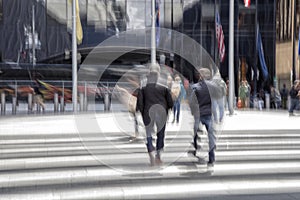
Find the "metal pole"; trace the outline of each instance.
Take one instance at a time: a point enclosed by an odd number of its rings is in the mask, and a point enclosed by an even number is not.
[[[152,21],[151,34],[151,65],[154,65],[156,62],[156,36],[155,32],[156,34],[155,23],[156,16],[155,9],[155,0],[152,0],[152,6],[151,4],[152,12],[152,19],[151,17]]]
[[[32,54],[33,66],[37,65],[36,64],[36,56],[35,51],[36,47],[35,40],[35,8],[33,4],[32,7]]]
[[[253,78],[254,84],[254,90],[253,88],[254,94],[254,99],[257,99],[257,66],[258,62],[257,55],[258,57],[257,52],[257,38],[258,40],[257,36],[258,36],[257,28],[255,28],[255,41],[254,58],[254,74]],[[259,26],[258,25],[258,3],[256,0],[255,9],[255,27]]]
[[[174,25],[173,10],[174,9],[173,2],[174,4],[173,0],[171,0],[171,50],[172,52],[170,54],[170,66],[174,71],[174,53],[173,55],[174,49],[172,48],[174,48],[173,33],[174,26],[173,23]]]
[[[229,13],[229,84],[229,114],[232,115],[233,115],[234,109],[233,110],[234,100],[234,0],[230,0]]]
[[[6,100],[5,97],[6,99],[5,95],[6,96],[4,92],[2,92],[1,95],[1,115],[5,115],[6,107]]]
[[[75,113],[77,113],[77,48],[76,29],[76,0],[73,0],[72,3],[72,23],[73,27],[72,34],[72,93],[73,111]]]
[[[292,73],[293,71],[292,78],[292,84],[296,79],[296,64],[295,60],[296,62],[295,43],[296,27],[296,17],[295,0],[292,0]]]

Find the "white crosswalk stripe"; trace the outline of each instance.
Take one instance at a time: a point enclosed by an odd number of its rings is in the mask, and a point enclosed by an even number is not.
[[[192,136],[191,121],[185,121],[185,126],[168,123],[165,149],[162,155],[164,165],[151,167],[146,150],[143,129],[137,140],[130,140],[133,129],[128,132],[121,130],[113,132],[108,131],[79,133],[73,123],[73,116],[49,116],[35,121],[34,118],[22,119],[20,124],[15,124],[16,119],[1,121],[0,134],[0,199],[106,199],[197,199],[212,196],[229,195],[248,195],[297,194],[300,188],[300,129],[293,128],[282,130],[271,129],[239,131],[219,127],[216,155],[216,162],[213,168],[209,167],[191,154],[192,146]],[[207,161],[207,135],[199,132],[202,149],[197,155]],[[44,129],[40,133],[34,128],[36,124]],[[101,119],[106,117],[95,115],[95,119],[102,123]],[[61,126],[67,124],[66,129],[57,126]],[[23,131],[24,126],[30,130]],[[79,117],[87,117],[83,115]]]

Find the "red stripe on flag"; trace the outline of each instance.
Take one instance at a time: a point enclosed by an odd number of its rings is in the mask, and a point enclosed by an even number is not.
[[[219,54],[220,62],[224,62],[223,61],[225,57],[225,50],[224,35],[222,27],[220,20],[220,17],[218,11],[216,14],[216,36],[218,43]]]
[[[244,0],[244,3],[245,7],[250,7],[251,0]]]

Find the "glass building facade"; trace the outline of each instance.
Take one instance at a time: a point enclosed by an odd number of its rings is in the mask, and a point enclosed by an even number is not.
[[[0,0],[0,37],[1,65],[2,71],[15,65],[21,68],[31,69],[33,63],[36,62],[36,70],[40,66],[46,66],[48,70],[52,67],[71,68],[70,52],[72,48],[72,16],[70,0]],[[243,0],[235,0],[234,15],[234,62],[236,91],[240,80],[247,79],[257,90],[273,82],[276,74],[276,36],[288,40],[289,35],[285,33],[286,28],[276,29],[277,0],[252,0],[250,7],[245,7]],[[217,0],[160,0],[160,27],[172,29],[185,34],[199,42],[216,63],[224,79],[228,78],[229,1]],[[90,50],[106,39],[123,31],[147,28],[151,26],[151,0],[78,0],[83,34],[83,41],[78,47],[82,62]],[[222,27],[224,32],[225,58],[223,62],[219,61],[215,24],[215,13],[219,13]],[[261,75],[261,65],[258,57],[256,45],[257,25],[261,34],[265,61],[268,72],[268,79],[264,80]],[[195,78],[188,69],[189,63],[175,54],[174,61],[174,67],[189,79]],[[150,50],[142,55],[138,53],[140,60],[132,55],[115,62],[122,63],[138,62],[142,64],[150,60]],[[173,65],[173,57],[168,53],[164,52],[166,57],[166,65]],[[62,75],[57,73],[57,77],[64,78],[70,78],[70,72]],[[3,72],[1,77],[14,79],[18,77],[5,77]],[[55,79],[55,75],[49,76],[50,79]],[[156,57],[159,60],[160,51]],[[258,71],[256,79],[254,74]]]

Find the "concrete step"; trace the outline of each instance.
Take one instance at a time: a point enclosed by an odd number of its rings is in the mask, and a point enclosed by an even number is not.
[[[149,162],[146,151],[137,153],[132,152],[122,153],[98,154],[91,151],[92,154],[80,155],[65,155],[33,157],[27,157],[23,158],[19,157],[13,158],[6,158],[0,159],[0,171],[36,169],[47,168],[70,167],[87,166],[99,166],[103,165],[110,166],[116,166],[131,163],[138,165],[142,164],[147,166]],[[216,151],[216,161],[254,161],[281,160],[281,161],[295,159],[295,160],[300,159],[300,150],[250,150],[246,151]],[[194,162],[195,158],[188,153],[183,151],[165,151],[163,154],[163,159],[165,163],[184,162]],[[207,159],[207,151],[199,151],[198,156],[204,159]]]
[[[265,175],[238,177],[233,176],[227,177],[211,176],[211,173],[194,177],[189,176],[178,179],[170,178],[150,178],[154,175],[150,173],[142,179],[132,181],[128,180],[103,183],[98,181],[88,184],[78,184],[74,183],[64,184],[39,186],[18,188],[17,190],[14,188],[2,189],[1,199],[5,200],[10,199],[34,200],[73,199],[83,199],[87,200],[92,199],[201,199],[214,196],[238,195],[242,195],[287,194],[296,194],[300,189],[299,175],[289,174],[271,175],[273,176]]]
[[[75,167],[65,168],[41,169],[22,171],[5,172],[0,172],[0,188],[35,187],[46,185],[73,184],[98,183],[102,182],[102,185],[111,184],[112,182],[141,180],[146,179],[158,179],[162,177],[169,179],[172,178],[179,178],[185,176],[207,176],[207,173],[212,173],[206,165],[195,162],[191,162],[190,164],[174,163],[167,165],[163,165],[159,167],[154,167],[139,165],[130,165],[118,168],[113,168],[100,166],[90,167]],[[300,173],[300,161],[285,161],[281,162],[277,161],[267,162],[258,162],[240,162],[235,164],[228,162],[217,162],[214,167],[213,172],[214,177],[231,178],[235,176],[242,176],[275,175],[286,175],[294,173]]]

